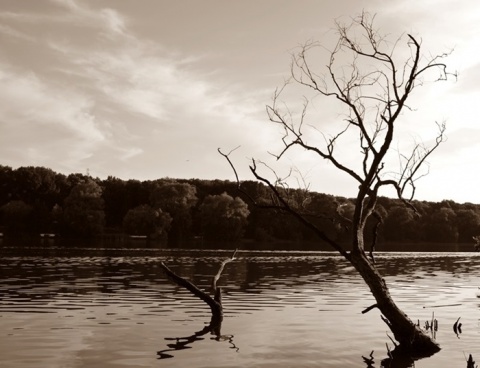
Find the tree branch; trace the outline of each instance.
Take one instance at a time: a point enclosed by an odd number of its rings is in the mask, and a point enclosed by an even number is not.
[[[165,272],[170,279],[178,285],[185,288],[189,291],[195,296],[205,302],[211,309],[213,315],[217,315],[221,316],[223,312],[222,311],[222,305],[209,295],[200,289],[195,285],[182,277],[177,275],[172,271],[162,262],[160,262],[160,266]]]
[[[212,289],[214,293],[214,297],[213,298],[205,292],[201,290],[191,282],[184,278],[176,274],[162,262],[160,262],[160,266],[169,278],[178,285],[185,288],[195,296],[203,301],[210,307],[212,314],[212,318],[216,318],[221,319],[223,315],[223,309],[221,295],[221,288],[217,287],[217,283],[223,271],[226,264],[234,260],[237,252],[237,248],[231,257],[224,260],[221,264],[217,273],[212,280]]]
[[[252,164],[250,167],[251,172],[252,172],[256,179],[262,182],[267,185],[274,194],[281,204],[280,208],[291,214],[301,222],[316,233],[318,237],[326,242],[335,249],[347,259],[349,259],[349,254],[341,245],[334,241],[329,237],[321,230],[298,212],[293,209],[280,193],[277,187],[272,184],[269,180],[261,176],[257,173],[257,169],[255,160],[252,160]]]

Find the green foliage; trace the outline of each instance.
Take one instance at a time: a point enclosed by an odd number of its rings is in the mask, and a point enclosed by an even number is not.
[[[209,240],[236,241],[242,238],[247,221],[248,216],[250,212],[245,202],[239,197],[234,198],[226,193],[218,195],[208,195],[204,200],[200,207],[203,229],[205,238]]]
[[[131,235],[146,235],[152,238],[159,238],[166,237],[168,230],[170,227],[172,220],[171,216],[159,209],[154,209],[148,205],[140,205],[128,211],[123,220],[123,227],[125,232]]]

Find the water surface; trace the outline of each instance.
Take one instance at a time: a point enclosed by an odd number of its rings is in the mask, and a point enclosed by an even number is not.
[[[168,280],[158,265],[162,260],[179,274],[207,290],[222,260],[231,253],[218,251],[156,251],[138,250],[101,252],[75,251],[50,252],[43,256],[38,248],[34,255],[16,255],[10,251],[0,257],[0,366],[11,367],[328,367],[368,367],[361,356],[369,357],[372,350],[376,368],[387,355],[387,345],[392,348],[386,325],[382,322],[377,309],[361,315],[363,309],[373,304],[373,298],[352,267],[334,253],[324,252],[239,252],[237,260],[227,265],[219,283],[223,288],[224,319],[220,331],[210,332],[204,330],[210,320],[210,311],[203,303]],[[434,316],[440,324],[435,336],[442,348],[441,352],[430,358],[415,362],[415,367],[465,367],[465,356],[471,355],[480,362],[480,300],[477,296],[480,284],[480,256],[474,253],[418,253],[378,253],[377,262],[397,303],[414,320],[419,320],[422,326]],[[463,333],[456,335],[452,327],[459,316]]]

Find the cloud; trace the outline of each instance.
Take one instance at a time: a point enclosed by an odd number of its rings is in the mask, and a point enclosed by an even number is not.
[[[19,31],[18,31],[12,27],[2,24],[4,25],[0,25],[0,33],[1,33],[10,38],[18,39],[24,41],[33,42],[34,38],[26,34]]]
[[[0,82],[2,86],[0,93],[1,104],[0,109],[0,124],[2,128],[1,147],[2,157],[9,162],[17,160],[30,164],[34,163],[41,165],[42,160],[59,164],[73,160],[81,160],[89,155],[94,146],[100,143],[106,138],[92,111],[95,105],[89,98],[80,94],[65,90],[60,86],[55,86],[32,73],[22,73],[4,64],[0,64]]]
[[[124,149],[122,150],[123,152],[121,156],[122,161],[123,160],[127,160],[138,155],[139,155],[144,152],[142,149],[138,148],[131,148],[129,149]]]
[[[108,29],[117,34],[125,34],[126,30],[126,25],[125,18],[120,15],[119,13],[112,9],[102,9],[100,13],[100,14],[106,22],[107,26],[108,24]]]
[[[81,3],[74,0],[50,0],[49,3],[45,3],[43,7],[35,12],[33,11],[0,11],[0,18],[7,22],[20,26],[27,25],[32,28],[38,27],[38,32],[36,32],[36,36],[42,35],[54,25],[68,28],[77,27],[94,29],[101,32],[104,36],[111,37],[124,34],[126,27],[127,19],[113,9],[109,8],[95,9],[89,7],[85,2]],[[2,26],[4,32],[8,31],[12,35],[19,37],[27,37],[28,32],[20,32],[12,27]]]
[[[104,176],[129,170],[131,177],[158,175],[169,176],[207,175],[218,177],[218,166],[231,173],[216,151],[216,147],[245,144],[251,152],[260,148],[246,135],[261,137],[266,131],[256,123],[264,119],[263,106],[256,102],[265,91],[242,91],[242,86],[227,84],[212,71],[201,64],[205,55],[179,54],[147,40],[138,38],[132,31],[126,18],[114,9],[93,9],[77,1],[55,0],[56,11],[45,14],[29,13],[15,18],[17,22],[29,22],[40,28],[41,24],[53,22],[62,26],[62,32],[42,34],[29,49],[50,57],[46,62],[20,64],[14,68],[5,61],[0,66],[3,84],[0,96],[6,103],[0,107],[0,120],[19,149],[13,149],[5,137],[4,151],[12,158],[11,162],[33,162],[72,171],[86,167]],[[208,171],[199,162],[208,163]],[[188,166],[187,162],[194,162],[196,167]],[[161,169],[150,170],[157,165]]]
[[[11,122],[16,121],[44,125],[58,125],[67,128],[78,136],[93,141],[103,140],[103,135],[95,122],[95,118],[91,113],[93,102],[86,97],[71,91],[66,91],[60,86],[56,86],[42,79],[33,73],[21,73],[5,65],[0,65],[0,82],[2,86],[0,97],[3,102],[0,108],[1,115],[4,122]]]
[[[262,6],[267,17],[250,18],[252,8],[247,7],[233,17],[234,23],[220,15],[197,16],[197,10],[152,1],[138,7],[126,2],[105,1],[51,0],[38,5],[33,1],[27,6],[19,2],[0,12],[0,33],[5,49],[0,58],[0,97],[3,101],[0,107],[0,153],[13,166],[35,163],[66,172],[89,169],[94,176],[121,175],[125,178],[191,177],[210,178],[233,178],[230,167],[215,150],[220,147],[228,151],[241,144],[233,156],[243,180],[251,177],[248,171],[249,156],[268,160],[267,150],[281,149],[282,129],[268,122],[264,107],[270,100],[275,85],[283,83],[278,71],[288,75],[288,49],[300,41],[301,30],[320,27],[327,40],[333,33],[324,31],[324,24],[332,25],[332,19],[324,20],[316,16],[317,2],[298,10],[287,23],[280,22],[290,11],[271,12],[268,4]],[[448,132],[456,141],[455,128],[474,123],[474,109],[468,106],[466,93],[452,96],[452,91],[463,86],[442,82],[432,88],[425,85],[409,100],[414,111],[405,111],[398,131],[410,143],[413,131],[418,140],[430,141],[435,130],[434,120],[448,119]],[[437,29],[435,12],[416,11],[417,4],[411,1],[408,8],[379,8],[378,19],[387,32],[412,31],[423,37],[426,51],[443,52],[460,40],[457,60],[473,53],[465,48],[469,40],[463,40],[454,32],[443,40]],[[308,177],[319,185],[316,190],[334,193],[346,182],[350,183],[349,178],[335,179],[335,171],[314,156],[296,152],[286,158],[286,167],[293,163],[309,172]],[[330,99],[313,100],[309,122],[318,123],[322,132],[331,133],[332,122],[343,118]],[[347,142],[337,150],[347,164],[358,158],[358,145]],[[293,98],[286,101],[292,110],[297,109],[296,100],[305,92],[294,89]],[[312,143],[324,142],[322,136],[314,131]],[[226,5],[215,10],[231,11],[231,7]],[[333,8],[324,18],[337,13]],[[475,66],[473,60],[461,66]],[[172,19],[183,11],[181,20]],[[407,46],[399,43],[399,51]]]

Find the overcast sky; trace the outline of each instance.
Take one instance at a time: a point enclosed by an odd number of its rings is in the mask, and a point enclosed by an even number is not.
[[[298,45],[312,39],[328,44],[334,40],[334,20],[357,15],[362,9],[375,14],[379,29],[395,37],[407,32],[421,39],[424,50],[436,54],[456,49],[446,61],[451,70],[459,72],[458,81],[427,84],[418,90],[418,98],[410,104],[416,113],[405,117],[418,120],[419,131],[411,132],[412,140],[429,142],[431,135],[422,136],[424,129],[435,133],[435,121],[446,121],[448,139],[429,160],[429,175],[418,182],[416,199],[434,201],[452,199],[458,202],[480,203],[480,129],[478,112],[480,75],[480,1],[417,0],[389,1],[338,0],[334,1],[276,0],[208,1],[114,0],[0,0],[0,164],[17,168],[21,166],[44,166],[63,173],[86,172],[104,179],[110,175],[125,179],[189,178],[234,179],[231,169],[216,149],[220,147],[227,151],[241,145],[232,155],[242,179],[252,179],[246,169],[251,157],[266,158],[265,152],[277,147],[282,132],[268,121],[265,111],[275,89],[289,75],[290,53]],[[324,162],[301,153],[290,155],[286,163],[306,170],[304,176],[314,190],[335,195],[353,196],[357,185],[346,175],[338,175]],[[334,125],[339,114],[327,108],[316,115],[321,127]]]

